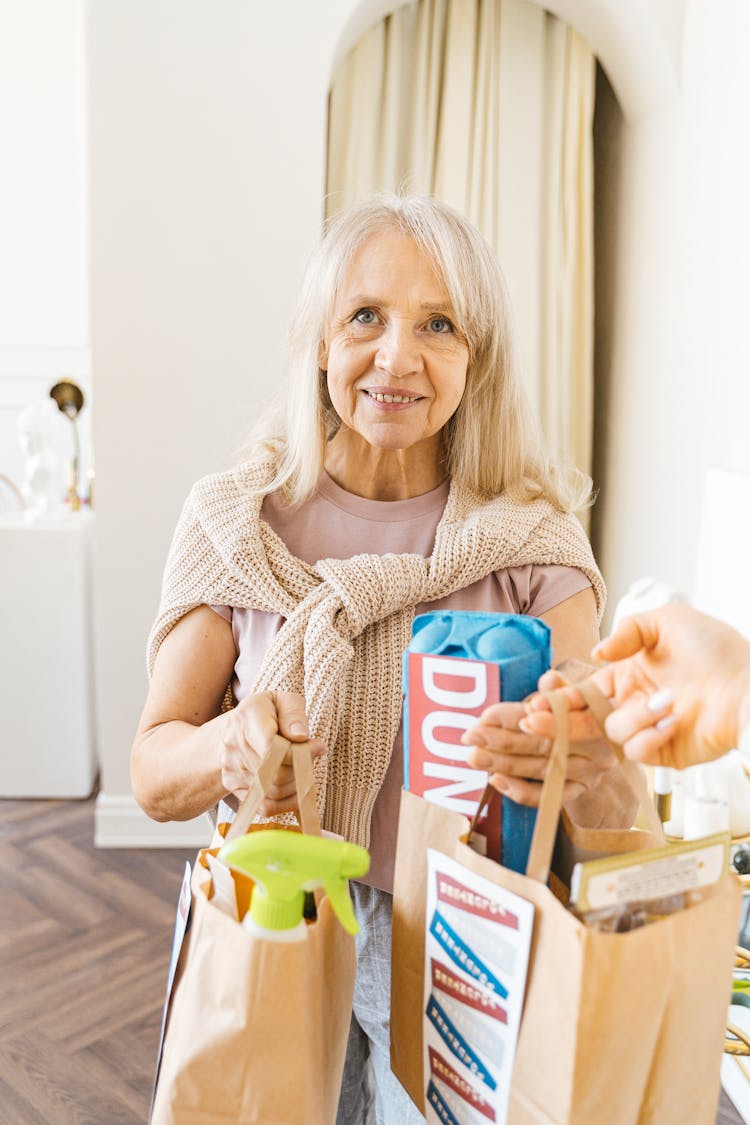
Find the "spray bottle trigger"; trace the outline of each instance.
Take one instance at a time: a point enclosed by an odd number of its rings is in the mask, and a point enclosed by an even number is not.
[[[359,927],[348,891],[348,879],[339,877],[332,877],[324,882],[324,889],[333,910],[346,932],[352,935],[359,933]]]
[[[364,848],[355,844],[342,842],[340,846],[339,859],[339,869],[323,880],[324,889],[335,913],[345,930],[353,935],[360,931],[353,908],[348,889],[348,880],[365,874],[369,868],[370,862],[369,852]]]

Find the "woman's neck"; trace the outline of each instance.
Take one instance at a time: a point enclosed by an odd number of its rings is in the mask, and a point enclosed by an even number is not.
[[[327,445],[324,468],[336,483],[350,493],[368,499],[391,501],[409,499],[430,492],[441,484],[447,474],[441,455],[440,442],[436,440],[405,450],[380,449],[362,441],[349,430],[340,430]]]

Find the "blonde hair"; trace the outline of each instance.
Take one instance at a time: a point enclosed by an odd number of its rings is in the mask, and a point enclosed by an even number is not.
[[[395,229],[411,237],[429,257],[448,292],[469,352],[466,386],[460,405],[443,430],[446,469],[452,478],[487,498],[506,492],[518,500],[547,499],[560,511],[581,509],[590,500],[591,480],[581,472],[553,465],[544,452],[539,430],[518,376],[509,303],[504,278],[490,247],[477,229],[457,211],[437,199],[410,195],[382,194],[351,207],[331,219],[307,269],[290,338],[290,356],[285,405],[278,404],[262,418],[245,450],[249,458],[275,461],[275,473],[264,491],[280,490],[291,507],[299,506],[314,493],[324,466],[326,444],[340,425],[328,395],[326,377],[319,365],[319,354],[346,269],[358,247],[375,232]]]

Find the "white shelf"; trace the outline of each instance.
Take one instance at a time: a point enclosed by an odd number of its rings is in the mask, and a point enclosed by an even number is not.
[[[0,514],[0,797],[72,798],[87,796],[92,791],[97,771],[94,730],[94,699],[92,637],[91,563],[94,516],[87,511],[29,519],[22,513]]]

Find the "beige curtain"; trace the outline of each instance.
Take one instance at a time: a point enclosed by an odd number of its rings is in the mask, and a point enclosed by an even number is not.
[[[594,389],[593,372],[594,331],[593,160],[593,122],[596,64],[589,47],[565,25],[551,17],[547,18],[546,55],[547,156],[544,195],[545,200],[540,338],[542,345],[540,412],[543,428],[554,456],[565,457],[590,474],[592,462]]]
[[[518,323],[524,378],[546,435],[551,454],[590,473],[593,411],[593,114],[596,64],[589,48],[568,27],[526,0],[421,0],[395,12],[370,30],[348,55],[335,78],[330,94],[326,205],[327,215],[375,191],[401,188],[436,195],[464,212],[484,232],[505,270]]]

